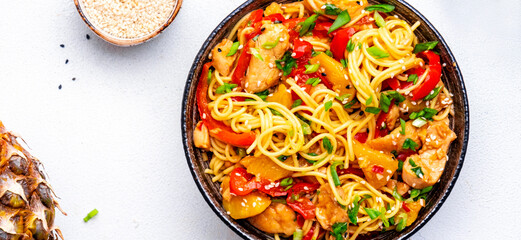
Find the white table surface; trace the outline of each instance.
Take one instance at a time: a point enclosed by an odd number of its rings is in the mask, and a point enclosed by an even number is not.
[[[195,55],[208,35],[225,16],[241,4],[243,0],[186,0],[177,18],[164,34],[150,42],[131,48],[116,47],[104,42],[92,33],[80,18],[71,0],[37,1],[31,0],[3,1],[0,10],[0,118],[9,129],[21,134],[44,164],[67,217],[57,214],[57,222],[67,239],[240,239],[214,215],[197,189],[187,166],[182,147],[180,122],[182,98],[186,77]],[[423,13],[438,29],[450,46],[458,61],[466,81],[471,112],[471,135],[466,160],[457,184],[441,209],[413,239],[519,239],[520,208],[519,203],[521,179],[519,172],[521,161],[517,155],[520,147],[521,89],[521,1],[511,0],[486,1],[482,0],[440,0],[436,1],[410,0],[411,4]],[[87,224],[82,219],[94,207],[101,212]]]

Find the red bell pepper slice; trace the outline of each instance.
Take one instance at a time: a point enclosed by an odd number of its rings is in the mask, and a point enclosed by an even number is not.
[[[280,181],[272,182],[266,179],[261,179],[258,183],[258,190],[271,196],[274,197],[286,196],[289,193],[284,189],[287,187],[280,186]]]
[[[410,212],[411,210],[408,208],[406,203],[404,202],[402,202],[402,207],[406,212]]]
[[[211,62],[204,64],[202,73],[198,83],[196,94],[198,108],[201,119],[208,128],[211,136],[215,137],[221,141],[225,142],[234,146],[241,147],[245,148],[250,146],[255,140],[256,136],[254,132],[242,133],[235,133],[231,128],[220,121],[215,120],[211,115],[211,111],[208,107],[207,92],[208,94],[208,83],[207,78]]]
[[[368,133],[366,132],[357,132],[359,133],[355,134],[354,139],[361,143],[365,143],[367,141],[368,137]]]
[[[233,170],[230,174],[230,192],[236,195],[241,196],[247,195],[257,188],[257,183],[255,180],[254,175],[247,173],[246,169],[239,167]]]
[[[410,156],[414,154],[416,154],[416,152],[408,149],[409,150],[405,150],[399,153],[396,158],[402,161],[406,161],[406,159]]]
[[[372,172],[379,174],[383,174],[383,173],[385,169],[382,167],[378,165],[373,165],[372,170]]]
[[[350,168],[352,167],[345,169],[337,169],[337,173],[339,176],[347,174],[353,174],[363,178],[364,176],[364,174],[362,170],[358,168]]]
[[[354,28],[345,28],[334,31],[336,32],[331,42],[330,49],[333,54],[334,58],[339,61],[344,58],[344,53],[346,49],[348,42],[350,39],[355,33],[356,32]]]
[[[303,216],[303,218],[307,220],[315,218],[315,206],[308,198],[302,197],[296,200],[293,199],[293,194],[288,194],[287,200],[286,201],[288,206],[292,208],[295,211]]]
[[[428,64],[429,72],[428,74],[420,86],[412,91],[412,100],[415,101],[422,99],[428,95],[436,86],[439,82],[441,78],[441,67],[440,60],[440,56],[431,51],[429,50],[418,53],[418,56],[423,58],[427,60]]]
[[[413,82],[411,82],[401,81],[396,78],[392,78],[385,80],[382,84],[382,89],[386,89],[388,87],[392,88],[394,90],[406,89],[407,88],[412,85],[413,85]],[[410,74],[414,74],[419,71],[418,70],[412,69],[407,72],[410,76]],[[421,74],[417,75],[420,76],[421,76]]]
[[[256,23],[261,21],[263,17],[264,12],[263,9],[259,9],[252,12],[249,17],[249,21],[251,21],[252,22],[248,22],[252,25]]]
[[[297,39],[294,40],[293,45],[294,45],[292,57],[296,59],[304,56],[309,54],[310,57],[312,52],[313,47],[311,43],[308,42],[297,38]]]
[[[247,48],[248,50],[251,44],[252,46],[252,42],[251,40],[247,42],[240,55],[237,62],[237,66],[234,71],[232,77],[232,82],[236,84],[241,85],[244,78],[251,59],[251,55],[248,51]]]
[[[296,183],[289,191],[289,192],[297,194],[306,193],[312,193],[316,191],[320,186],[321,185],[317,183],[313,183],[301,182],[300,183]]]
[[[314,236],[315,229],[315,225],[313,225],[302,239],[303,240],[312,240],[313,234]]]
[[[267,16],[262,19],[264,20],[268,20],[274,22],[278,21],[280,22],[284,22],[286,20],[283,15],[279,13],[274,13],[276,14],[272,14]]]
[[[322,38],[328,38],[329,36],[328,32],[331,26],[332,26],[332,22],[326,21],[328,22],[317,22],[313,30],[312,29],[313,36],[314,36]]]

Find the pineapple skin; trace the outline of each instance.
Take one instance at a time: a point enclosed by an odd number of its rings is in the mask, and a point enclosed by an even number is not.
[[[24,240],[28,239],[43,240],[48,240],[63,239],[62,233],[54,224],[55,212],[55,208],[60,209],[64,215],[66,215],[60,208],[55,199],[54,192],[46,180],[40,161],[34,157],[21,146],[17,141],[18,137],[6,130],[2,122],[0,120],[0,240]]]

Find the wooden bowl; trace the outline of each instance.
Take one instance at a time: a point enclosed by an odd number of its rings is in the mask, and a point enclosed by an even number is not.
[[[450,146],[446,167],[440,180],[434,187],[427,198],[426,207],[421,210],[416,221],[402,232],[390,231],[372,235],[373,239],[407,239],[427,223],[430,218],[440,209],[453,187],[462,168],[469,136],[469,109],[465,87],[460,70],[452,53],[443,38],[426,18],[403,0],[380,0],[376,1],[369,1],[373,4],[389,2],[397,8],[392,12],[412,24],[417,21],[421,22],[420,26],[415,32],[421,41],[439,41],[438,48],[440,52],[442,62],[446,64],[442,71],[444,84],[454,95],[453,99],[455,114],[451,121],[451,127],[458,137]],[[256,228],[244,220],[233,220],[222,207],[222,197],[219,191],[219,184],[211,182],[211,176],[204,173],[209,163],[202,160],[201,151],[193,145],[192,133],[199,118],[196,102],[196,86],[204,63],[208,62],[208,55],[213,47],[220,42],[240,19],[251,11],[268,6],[273,0],[248,0],[229,15],[220,23],[210,35],[195,58],[186,83],[183,102],[183,114],[181,120],[183,143],[188,164],[195,182],[206,201],[221,220],[240,236],[246,239],[274,239]],[[291,1],[285,0],[275,0],[281,3]]]
[[[152,32],[142,36],[134,38],[122,38],[114,36],[107,32],[99,28],[95,24],[91,22],[85,10],[84,12],[84,0],[74,0],[77,10],[83,20],[92,31],[101,38],[106,41],[110,43],[118,46],[122,46],[126,47],[140,44],[150,40],[158,35],[166,29],[172,22],[178,13],[181,7],[183,0],[176,0],[174,8],[171,14],[165,22],[157,29]]]

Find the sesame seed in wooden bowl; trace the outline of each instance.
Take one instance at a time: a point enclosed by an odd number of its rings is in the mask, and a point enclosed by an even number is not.
[[[77,9],[81,17],[91,30],[107,42],[120,46],[131,46],[139,44],[149,40],[156,36],[169,26],[179,11],[182,4],[182,0],[74,0]]]

